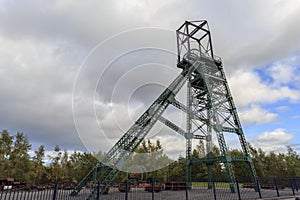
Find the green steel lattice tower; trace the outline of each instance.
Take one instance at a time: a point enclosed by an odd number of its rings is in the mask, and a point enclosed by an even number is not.
[[[203,63],[192,74],[188,79],[187,90],[187,105],[177,106],[187,112],[187,119],[186,156],[187,160],[186,169],[186,181],[191,187],[191,164],[202,163],[207,164],[208,170],[208,183],[212,184],[212,165],[218,163],[223,163],[229,180],[232,192],[236,192],[236,182],[231,163],[234,162],[247,162],[250,177],[258,190],[259,186],[256,178],[256,174],[239,118],[237,112],[225,75],[221,59],[215,56],[213,52],[211,36],[207,21],[186,21],[177,31],[178,63],[178,67],[185,70],[186,62],[190,63],[199,62]],[[224,133],[229,134],[233,134],[238,137],[243,154],[242,156],[232,156],[228,155],[228,149],[225,138]],[[192,142],[192,138],[199,138],[204,140],[206,144],[206,157],[196,160],[191,158]],[[213,134],[215,134],[220,148],[221,156],[216,157],[212,157],[212,142]]]
[[[257,189],[259,188],[254,167],[252,161],[232,97],[227,82],[223,69],[222,61],[213,54],[212,44],[210,31],[206,20],[200,21],[187,21],[176,31],[177,35],[177,39],[178,61],[177,66],[183,70],[178,76],[161,94],[108,152],[105,156],[79,183],[72,192],[71,195],[77,195],[80,191],[88,182],[99,183],[102,185],[100,192],[101,196],[114,179],[141,142],[142,142],[153,126],[159,121],[186,138],[186,182],[188,187],[191,188],[191,165],[199,163],[206,164],[208,169],[208,180],[210,188],[212,181],[212,165],[218,163],[223,163],[228,176],[232,192],[236,192],[236,183],[234,174],[231,165],[232,162],[247,162],[249,169],[249,174]],[[186,113],[186,131],[166,118],[162,115],[169,105],[175,106],[177,108]],[[239,138],[243,156],[229,156],[224,133],[234,134]],[[191,158],[192,144],[192,139],[199,139],[205,141],[206,145],[206,157],[196,160]],[[212,139],[215,134],[221,151],[221,156],[213,157],[211,153],[212,149]],[[187,100],[186,105],[177,100],[176,96],[185,84],[187,85]],[[97,188],[95,188],[87,199],[96,199]]]

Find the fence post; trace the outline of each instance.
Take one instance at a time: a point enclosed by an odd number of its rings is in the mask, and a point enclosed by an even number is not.
[[[154,200],[154,178],[152,178],[152,184],[151,182],[152,192],[152,200]]]
[[[129,191],[128,183],[128,179],[126,179],[126,181],[125,185],[126,183],[125,188],[125,200],[128,200],[128,189]]]
[[[214,180],[212,181],[213,187],[214,200],[217,200],[216,193],[215,185],[215,181]]]
[[[188,189],[187,182],[185,182],[185,186],[186,196],[186,200],[188,200]]]
[[[290,182],[292,190],[293,195],[295,195],[295,191],[294,187],[293,180],[294,179],[290,178]]]
[[[16,199],[19,199],[19,193],[22,191],[18,190],[17,189],[17,194]],[[20,197],[20,199],[21,199],[21,198]]]
[[[241,200],[241,196],[239,187],[239,183],[237,179],[236,180],[237,189],[238,195],[238,199]]]
[[[96,199],[99,200],[100,198],[100,188],[101,186],[100,181],[98,181],[97,186],[97,195]]]
[[[9,191],[9,195],[8,199],[11,199],[11,196],[14,191],[11,189]]]
[[[274,177],[274,182],[277,194],[278,198],[280,196],[279,193],[277,182],[276,177]]]
[[[258,187],[257,190],[259,194],[259,198],[262,198],[261,191],[260,183],[257,177],[255,177],[256,185]]]
[[[56,183],[54,187],[54,191],[52,200],[56,200],[57,193],[58,187],[58,183]]]
[[[2,199],[2,196],[4,192],[3,190],[1,193],[0,191],[0,199]]]
[[[298,192],[298,187],[297,182],[295,177],[293,177],[294,186],[297,192]]]
[[[2,192],[6,192],[5,193],[4,199],[6,199],[8,191],[9,190],[6,190]],[[2,197],[2,193],[1,196]],[[3,198],[1,198],[1,199],[2,199]]]

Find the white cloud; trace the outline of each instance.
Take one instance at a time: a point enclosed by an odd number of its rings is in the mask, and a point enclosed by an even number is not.
[[[300,115],[295,115],[290,118],[294,119],[299,119],[300,117]]]
[[[184,137],[180,135],[177,133],[173,133],[173,135],[168,135],[168,137],[162,136],[164,137],[158,136],[154,138],[155,140],[158,139],[160,140],[166,154],[175,159],[180,155],[185,156],[185,147],[186,149],[185,141]]]
[[[276,82],[283,83],[288,83],[293,77],[294,71],[292,66],[285,65],[275,64],[267,70]]]
[[[72,84],[75,74],[72,68],[76,60],[72,58],[77,54],[68,49],[70,44],[39,42],[32,40],[19,40],[17,41],[8,39],[0,38],[0,53],[3,57],[0,62],[0,67],[2,70],[0,77],[2,84],[0,85],[1,97],[0,120],[1,127],[10,130],[22,131],[27,135],[32,143],[46,143],[50,146],[57,144],[62,146],[65,142],[77,148],[81,145],[75,133],[74,128],[71,109],[71,104]]]
[[[271,104],[286,100],[291,103],[298,103],[300,99],[300,90],[296,87],[295,87],[299,72],[295,66],[293,61],[294,57],[277,62],[269,67],[261,68],[259,73],[254,71],[250,70],[238,70],[228,79],[233,96],[235,102],[239,108],[241,121],[244,123],[256,124],[269,123],[275,121],[279,114],[261,108],[260,104],[267,104],[271,106]],[[288,110],[289,106],[285,105],[281,105],[276,108],[277,111],[284,111]],[[269,76],[274,81],[265,81],[261,79],[265,76]],[[264,73],[268,75],[265,75],[258,74],[260,73]]]
[[[291,108],[288,106],[283,106],[285,105],[276,107],[276,110],[281,111],[287,111]]]
[[[289,133],[287,133],[284,129],[278,128],[273,131],[269,132],[264,132],[257,137],[257,140],[260,142],[272,142],[272,144],[285,144],[289,142],[293,137],[293,135]]]
[[[288,64],[275,63],[275,64],[268,68],[267,71],[273,79],[276,85],[281,85],[290,83],[296,80],[298,76],[297,72],[296,71],[297,68],[295,66],[287,65]]]
[[[111,132],[108,137],[113,139],[121,137],[122,133],[125,133],[135,121],[144,111],[145,108],[141,105],[135,105],[121,104],[113,103],[113,102],[108,105],[105,106],[110,107],[104,111],[106,112],[104,113],[98,113],[100,114],[104,114],[104,115],[103,119],[98,119],[99,126],[105,130],[103,131],[114,130],[120,134],[116,135],[112,135]]]
[[[242,122],[242,123],[249,124],[259,124],[268,123],[274,121],[278,116],[279,115],[275,113],[271,113],[257,105],[251,105],[249,109],[243,110],[242,111],[239,115]]]
[[[256,137],[253,142],[254,146],[261,148],[266,151],[283,152],[284,152],[288,149],[286,149],[286,145],[289,144],[294,137],[294,135],[290,133],[286,132],[287,131],[281,128],[277,128],[276,130],[264,132],[260,134],[257,136]]]
[[[226,1],[218,2],[218,7],[215,2],[197,0],[191,1],[167,0],[162,2],[158,0],[148,1],[129,0],[125,1],[96,1],[92,0],[82,1],[60,0],[39,2],[30,0],[25,2],[4,1],[0,2],[0,77],[3,84],[0,85],[1,97],[0,121],[3,127],[28,133],[31,141],[35,143],[45,143],[50,146],[57,144],[75,146],[81,145],[74,130],[71,106],[72,86],[77,68],[91,48],[108,37],[121,31],[144,26],[157,26],[172,30],[175,37],[175,30],[186,20],[207,18],[212,31],[214,50],[223,58],[235,101],[242,109],[250,104],[272,103],[285,99],[297,102],[300,98],[299,91],[292,89],[287,86],[283,87],[267,85],[261,81],[258,75],[253,73],[251,69],[277,60],[283,57],[287,57],[299,50],[300,30],[299,26],[295,26],[299,18],[299,1],[266,1],[262,2],[258,0],[244,1]],[[92,80],[96,78],[94,71],[82,78],[83,91],[81,120],[83,133],[93,133],[89,138],[95,146],[108,147],[101,135],[99,136],[93,108],[94,100],[89,92],[94,90]],[[97,96],[97,112],[99,120],[106,124],[108,134],[115,136],[116,130],[112,125],[112,119],[107,110],[107,98],[115,85],[108,81]],[[259,121],[270,122],[276,118],[276,114],[255,106],[241,114],[244,121],[252,123],[259,123],[254,118],[264,117]],[[102,55],[110,61],[115,57],[114,51],[118,53],[123,49],[126,42],[133,43],[138,39],[144,38],[148,34],[145,32],[127,41],[123,39],[111,44]],[[122,94],[120,100],[116,106],[120,109],[118,113],[125,129],[132,122],[126,113],[136,117],[136,111],[141,112],[142,108],[136,107],[123,107],[127,102],[122,101]],[[272,71],[274,78],[282,82],[287,82],[291,74],[280,66]],[[165,43],[175,50],[176,38],[164,39],[158,39],[154,34],[154,40],[148,43],[153,45]],[[170,80],[174,77],[167,70],[161,70],[154,75]],[[135,84],[139,80],[147,78],[148,74],[132,78],[124,88]],[[111,81],[122,72],[117,70],[106,78]],[[138,100],[143,103],[149,95],[140,95]],[[104,60],[100,57],[96,66],[101,69]],[[169,144],[176,152],[176,144]],[[145,54],[138,57],[145,59]],[[117,69],[121,69],[123,65],[119,65]]]
[[[300,91],[295,89],[290,88],[287,86],[275,86],[271,84],[265,83],[260,79],[259,75],[252,71],[246,70],[238,70],[228,79],[233,96],[235,101],[237,105],[242,107],[250,104],[267,103],[272,103],[276,102],[280,100],[284,100],[286,99],[295,102],[300,100]]]

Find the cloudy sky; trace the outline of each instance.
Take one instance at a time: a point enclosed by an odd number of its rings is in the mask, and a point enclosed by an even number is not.
[[[0,0],[0,90],[1,94],[0,119],[0,129],[8,129],[11,133],[24,132],[35,148],[42,144],[48,149],[53,149],[56,144],[67,150],[100,150],[107,151],[159,94],[180,72],[176,67],[176,45],[175,30],[186,20],[208,20],[212,35],[214,52],[222,58],[228,81],[242,121],[247,140],[255,146],[270,151],[285,151],[285,145],[292,145],[296,150],[300,150],[300,30],[300,0],[233,0],[229,1],[175,0],[120,0],[98,1],[94,0],[78,1],[65,0],[47,1],[16,1]],[[169,152],[177,152],[184,155],[184,145],[182,138],[157,124],[153,133],[149,138],[160,139]],[[171,108],[166,115],[170,118],[181,123],[184,116]]]

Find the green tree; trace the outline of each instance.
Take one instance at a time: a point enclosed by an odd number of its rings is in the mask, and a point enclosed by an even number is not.
[[[49,155],[51,162],[49,166],[49,170],[50,180],[53,182],[57,182],[61,181],[63,176],[63,172],[60,161],[62,156],[62,153],[59,146],[57,144],[54,149],[54,155]]]
[[[212,167],[212,169],[213,179],[218,180],[226,180],[227,178],[226,171],[224,165],[221,163],[215,163]],[[216,145],[213,145],[212,150],[212,155],[213,157],[217,157],[221,155],[220,150]]]
[[[186,168],[185,169],[186,163],[186,158],[181,156],[180,156],[177,161],[176,161],[171,165],[173,165],[172,168],[170,175],[170,180],[179,181],[183,181],[185,180]]]
[[[129,172],[137,170],[145,172],[142,176],[144,177],[148,177],[148,179],[152,179],[153,178],[158,181],[162,182],[167,180],[167,178],[168,172],[167,174],[168,169],[166,168],[168,164],[172,162],[172,161],[164,152],[161,144],[159,140],[157,140],[153,142],[149,139],[147,140],[143,140],[142,142],[131,157],[126,163],[124,169]],[[119,179],[123,180],[126,178],[127,174],[126,173],[122,173],[119,175]]]
[[[14,137],[9,134],[7,130],[3,130],[1,133],[0,142],[0,178],[2,177],[6,177],[10,176],[10,169],[11,169],[9,160],[11,155],[13,141]]]
[[[17,180],[24,181],[28,181],[32,178],[29,175],[30,170],[31,172],[32,167],[29,154],[29,150],[31,149],[31,146],[26,136],[22,133],[18,132],[15,137],[10,157],[9,159],[10,163],[10,177],[12,177],[16,179]]]
[[[248,145],[252,159],[256,172],[258,177],[267,177],[268,173],[267,173],[265,165],[266,161],[266,157],[267,157],[265,152],[260,148],[257,149],[252,146],[249,143]]]
[[[65,149],[62,155],[60,163],[61,165],[62,171],[62,175],[61,179],[68,182],[68,181],[72,180],[71,175],[72,177],[71,170],[71,165],[69,159],[69,155],[67,151]]]
[[[247,178],[251,178],[250,170],[249,165],[245,162],[233,162],[232,165],[233,172],[236,178],[241,179]],[[230,156],[243,156],[244,154],[243,152],[237,149],[233,149],[235,150],[231,150],[229,153]]]
[[[191,171],[192,179],[196,181],[203,180],[207,177],[207,167],[205,164],[197,163],[197,159],[203,158],[206,156],[205,153],[205,146],[203,140],[199,140],[199,143],[197,144],[195,149],[193,150],[192,155],[193,162],[191,167]]]
[[[286,175],[289,177],[299,177],[300,175],[300,159],[299,154],[295,151],[289,146],[287,148],[287,155],[285,159],[286,161],[286,165],[287,171]]]
[[[76,151],[70,155],[69,158],[68,167],[70,171],[70,175],[69,175],[73,182],[77,182],[81,180],[94,166],[96,163],[100,161],[103,156],[102,152],[95,153],[79,152]]]
[[[32,161],[33,168],[31,173],[32,175],[32,180],[31,184],[36,185],[38,184],[47,182],[47,173],[44,164],[45,153],[45,149],[44,145],[40,145],[42,146],[39,146],[38,150],[33,151],[35,152],[34,158],[33,156]]]

